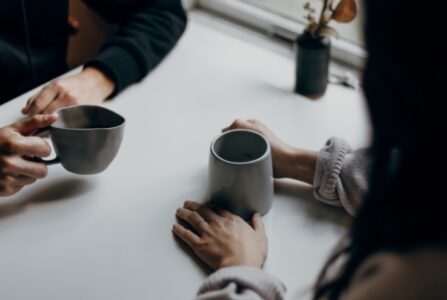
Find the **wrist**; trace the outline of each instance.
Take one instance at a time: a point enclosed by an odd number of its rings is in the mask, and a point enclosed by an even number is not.
[[[115,89],[115,83],[107,76],[100,70],[93,67],[87,67],[81,73],[84,78],[94,86],[97,90],[98,94],[102,101],[106,99],[112,94]]]
[[[299,180],[305,182],[309,184],[313,184],[315,174],[317,158],[317,152],[315,151],[306,150],[290,147],[288,147],[285,151],[283,156],[280,160],[281,166],[281,171],[278,177],[289,178]]]
[[[234,258],[227,258],[222,261],[219,265],[217,269],[220,269],[230,267],[243,267],[241,266],[247,267],[251,267],[261,269],[263,262],[257,262],[253,260],[248,259]]]

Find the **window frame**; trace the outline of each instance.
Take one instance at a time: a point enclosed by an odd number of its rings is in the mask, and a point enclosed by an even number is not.
[[[294,20],[293,20],[262,8],[239,0],[196,0],[196,7],[213,12],[233,20],[255,28],[272,37],[276,36],[291,43],[304,31],[306,25]],[[332,39],[332,49],[331,54],[332,58],[357,69],[362,69],[365,64],[367,56],[367,52],[362,46],[340,39]]]

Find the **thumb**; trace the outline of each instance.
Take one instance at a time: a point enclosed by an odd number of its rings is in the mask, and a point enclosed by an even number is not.
[[[53,123],[57,120],[57,115],[55,114],[49,114],[45,115],[37,115],[15,123],[10,126],[15,129],[21,134],[25,136],[27,136],[33,133],[38,129],[47,127]]]
[[[255,213],[252,218],[251,224],[252,222],[252,227],[253,227],[255,231],[265,231],[265,229],[264,225],[262,221],[261,215],[259,213]]]

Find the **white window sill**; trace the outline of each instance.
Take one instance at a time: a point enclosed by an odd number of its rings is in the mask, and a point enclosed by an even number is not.
[[[196,7],[197,8],[219,14],[221,16],[249,27],[265,34],[270,37],[279,37],[285,41],[287,41],[291,44],[296,38],[305,29],[304,25],[273,13],[265,10],[237,0],[197,0]],[[357,69],[362,69],[365,63],[367,54],[364,48],[340,39],[333,39],[331,55],[334,59]]]

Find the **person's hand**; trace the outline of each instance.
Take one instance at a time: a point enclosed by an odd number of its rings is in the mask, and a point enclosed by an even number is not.
[[[263,264],[267,256],[268,245],[265,230],[260,215],[256,212],[251,221],[251,225],[247,224],[243,219],[225,210],[217,208],[212,209],[207,205],[201,205],[196,202],[186,201],[183,208],[179,208],[176,213],[177,217],[186,222],[192,227],[192,230],[178,224],[173,224],[173,233],[191,247],[194,252],[209,266],[213,269],[218,269],[233,266],[248,266],[260,268]]]
[[[53,115],[35,115],[35,116],[0,129],[0,196],[9,196],[14,194],[21,190],[24,186],[34,183],[38,179],[47,176],[47,168],[45,164],[30,161],[25,157],[45,157],[51,154],[51,148],[41,137],[29,136],[40,128],[44,128],[52,124],[56,120],[57,116]]]
[[[79,74],[72,76],[55,80],[45,87],[37,94],[29,99],[26,105],[22,110],[23,114],[31,116],[37,114],[49,114],[54,112],[58,109],[66,106],[87,104],[98,105],[102,103],[107,97],[111,95],[115,87],[114,83],[100,71],[90,67],[85,69]]]
[[[258,120],[253,119],[245,120],[237,119],[229,126],[223,129],[222,128],[222,132],[235,129],[247,129],[252,130],[258,132],[262,134],[266,137],[270,144],[272,153],[272,157],[274,165],[274,169],[275,177],[283,178],[284,165],[288,163],[288,159],[293,152],[293,148],[285,143],[274,134],[271,130]]]
[[[297,179],[312,184],[315,172],[317,156],[317,152],[295,148],[285,143],[274,134],[269,128],[259,121],[254,119],[246,120],[237,119],[229,126],[223,129],[222,132],[235,129],[246,129],[255,131],[264,135],[269,142],[271,147],[274,173],[274,176],[278,178],[285,178],[285,177]]]

